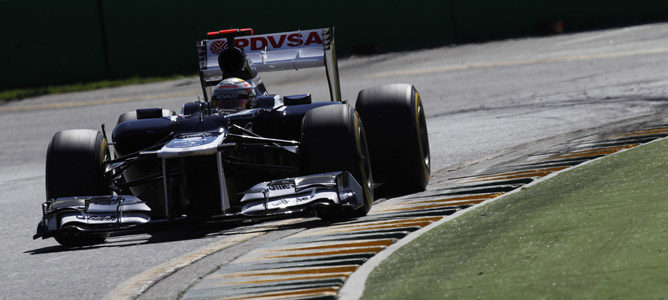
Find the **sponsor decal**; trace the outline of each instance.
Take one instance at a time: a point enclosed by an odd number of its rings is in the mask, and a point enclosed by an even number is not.
[[[93,221],[116,221],[117,219],[117,217],[115,216],[107,215],[104,215],[100,216],[90,216],[89,215],[88,220]]]
[[[111,198],[109,199],[94,199],[90,200],[90,204],[92,205],[109,206],[116,206],[121,201],[117,198]]]
[[[273,190],[271,191],[278,190],[285,190],[290,189],[294,187],[294,185],[290,183],[278,183],[274,184],[268,185],[269,190]]]
[[[209,51],[212,53],[217,55],[221,53],[227,46],[227,41],[225,40],[217,40],[213,42],[212,42],[209,48]]]
[[[215,141],[216,136],[195,136],[191,137],[178,137],[170,141],[165,147],[172,148],[176,148],[187,149],[193,147],[205,145]]]
[[[274,36],[268,36],[267,39],[273,48],[280,48],[284,42],[287,37],[286,35],[281,35],[280,37],[279,35],[278,41],[276,40]]]
[[[274,207],[278,207],[290,205],[290,206],[299,204],[303,202],[305,202],[311,199],[311,197],[307,196],[300,196],[302,197],[290,198],[282,198],[274,200],[268,203],[268,206],[274,208]]]
[[[86,215],[82,213],[81,213],[77,215],[76,214],[76,218],[81,220],[98,221],[116,221],[118,216],[114,215]]]
[[[290,202],[286,199],[280,199],[273,201],[268,204],[273,207],[284,205],[290,204],[288,203]]]
[[[234,41],[235,47],[243,49],[247,51],[255,51],[262,50],[266,48],[271,49],[277,49],[287,47],[296,47],[318,45],[322,45],[323,41],[319,30],[315,30],[311,31],[306,31],[267,35],[253,36],[237,37]],[[227,45],[227,39],[221,39],[210,41],[209,52],[212,54],[216,55],[220,54]]]
[[[307,38],[305,45],[314,44],[312,43],[319,44],[323,45],[323,42],[319,35],[318,36],[317,32],[311,32]]]

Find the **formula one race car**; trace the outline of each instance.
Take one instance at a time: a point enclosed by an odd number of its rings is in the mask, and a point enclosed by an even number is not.
[[[204,100],[184,104],[179,114],[160,108],[139,109],[121,115],[112,133],[113,143],[108,143],[104,125],[101,131],[81,129],[61,131],[55,134],[47,150],[46,167],[46,202],[42,204],[43,216],[34,238],[54,237],[63,246],[77,246],[102,243],[109,233],[141,228],[148,225],[187,220],[228,220],[238,218],[258,219],[277,216],[313,214],[325,220],[343,220],[366,215],[372,205],[376,188],[395,194],[424,190],[430,177],[430,157],[425,115],[419,93],[410,84],[389,84],[360,91],[354,108],[341,100],[333,28],[320,29],[253,36],[253,29],[235,29],[209,32],[206,39],[198,42],[199,66]],[[311,94],[282,96],[268,93],[257,72],[325,66],[331,101],[312,103]]]

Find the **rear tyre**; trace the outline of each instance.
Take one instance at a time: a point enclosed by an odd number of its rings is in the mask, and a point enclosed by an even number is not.
[[[334,221],[363,216],[367,214],[373,202],[373,196],[371,166],[364,128],[359,117],[352,107],[346,105],[336,104],[316,108],[307,112],[302,122],[302,135],[300,148],[302,169],[303,175],[339,171],[349,171],[362,187],[364,196],[364,205],[353,211],[346,211],[335,208],[326,208],[315,212],[322,220]]]
[[[107,142],[101,132],[93,130],[81,129],[74,130],[66,130],[56,133],[53,137],[47,149],[46,168],[46,191],[47,201],[53,199],[61,197],[108,195],[112,194],[104,177],[104,161],[108,156],[108,149]],[[102,243],[107,235],[103,234],[81,234],[64,230],[55,237],[62,246],[78,246]]]
[[[364,124],[368,137],[369,149],[373,159],[372,166],[376,181],[383,182],[378,191],[382,193],[393,194],[405,194],[425,190],[430,178],[430,155],[427,126],[424,110],[420,96],[415,87],[409,84],[389,84],[363,90],[359,92],[356,104],[356,108]]]

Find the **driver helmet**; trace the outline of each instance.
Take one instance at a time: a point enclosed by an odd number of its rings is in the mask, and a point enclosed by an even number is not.
[[[256,92],[252,84],[239,78],[227,78],[219,83],[214,90],[212,97],[212,105],[220,109],[233,109],[240,110],[254,107],[255,104]]]

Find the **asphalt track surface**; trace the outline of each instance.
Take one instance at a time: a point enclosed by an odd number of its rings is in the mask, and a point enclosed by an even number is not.
[[[427,115],[432,155],[432,168],[436,176],[494,155],[504,150],[554,136],[656,113],[666,114],[668,107],[668,24],[654,24],[602,31],[503,41],[340,60],[343,97],[353,103],[359,90],[384,83],[407,82],[414,84],[421,93]],[[267,242],[318,224],[314,219],[295,220],[291,226],[278,230],[263,224],[239,227],[181,228],[110,238],[106,244],[95,247],[73,250],[62,249],[53,239],[32,241],[32,236],[41,215],[40,204],[44,199],[44,164],[46,148],[52,135],[59,130],[74,128],[98,128],[101,122],[112,128],[119,114],[138,108],[160,106],[178,111],[182,103],[195,99],[200,91],[196,77],[166,82],[71,94],[47,96],[8,103],[0,107],[0,200],[3,208],[0,212],[2,243],[0,298],[8,299],[61,298],[102,298],[128,279],[173,259],[222,241],[237,232],[253,230],[262,233],[216,254],[220,264]],[[262,75],[270,91],[284,95],[311,92],[315,99],[326,99],[327,93],[323,71],[315,69]],[[187,275],[200,276],[195,272],[173,280],[183,285],[188,283]],[[199,271],[214,268],[210,260]]]

